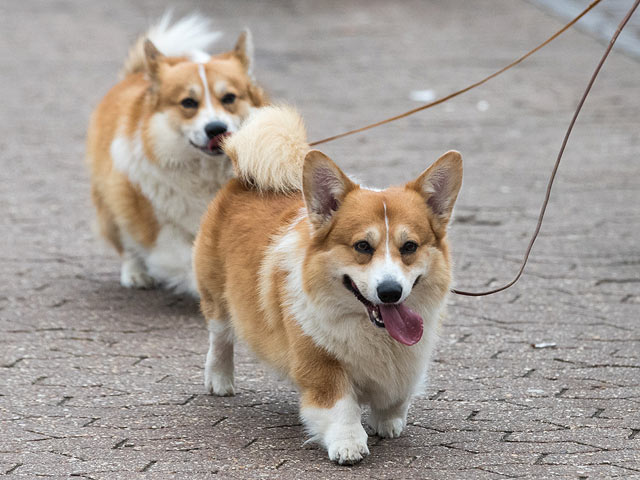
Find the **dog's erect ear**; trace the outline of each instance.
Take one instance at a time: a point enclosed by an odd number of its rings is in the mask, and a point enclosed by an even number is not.
[[[439,235],[444,235],[447,224],[451,217],[452,210],[462,183],[462,157],[458,151],[449,151],[443,155],[414,181],[407,184],[407,188],[415,189],[422,195],[434,216],[433,225]]]
[[[234,55],[240,60],[250,78],[253,80],[254,47],[251,33],[249,29],[245,29],[240,35],[233,50]]]
[[[151,79],[154,80],[158,77],[159,67],[160,61],[165,57],[156,47],[150,39],[146,39],[144,43],[144,48],[147,71]]]
[[[315,228],[320,229],[329,224],[333,216],[340,206],[345,197],[355,186],[333,161],[318,150],[311,150],[305,157],[303,169],[303,193],[309,218]]]

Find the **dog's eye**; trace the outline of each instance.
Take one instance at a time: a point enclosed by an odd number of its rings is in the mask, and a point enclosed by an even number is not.
[[[231,104],[235,102],[236,98],[237,98],[235,94],[231,93],[226,93],[221,99],[221,103],[224,104]]]
[[[198,102],[194,99],[190,97],[184,99],[180,102],[182,106],[183,107],[189,109],[194,108],[198,108]]]
[[[415,253],[418,247],[417,243],[416,243],[412,241],[407,241],[400,249],[401,254],[408,254]]]
[[[373,247],[366,241],[359,241],[354,244],[354,249],[358,252],[360,253],[371,254],[373,253]]]

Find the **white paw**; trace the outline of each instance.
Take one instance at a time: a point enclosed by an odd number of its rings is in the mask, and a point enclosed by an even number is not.
[[[366,421],[375,431],[380,437],[389,438],[396,438],[400,436],[405,426],[405,419],[401,417],[390,418],[383,420],[379,420],[372,416]]]
[[[365,456],[369,454],[369,450],[367,446],[367,435],[362,426],[359,425],[361,432],[354,432],[346,438],[339,438],[330,442],[327,449],[330,460],[334,461],[342,465],[351,465],[360,462]]]
[[[144,289],[153,287],[155,282],[153,278],[147,274],[145,267],[140,261],[134,260],[127,260],[122,263],[120,283],[124,288],[137,288]]]
[[[234,380],[233,375],[223,374],[213,371],[205,367],[205,378],[204,385],[208,393],[219,396],[231,396],[235,395]]]

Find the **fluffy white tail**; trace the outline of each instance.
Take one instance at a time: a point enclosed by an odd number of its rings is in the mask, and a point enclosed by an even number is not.
[[[224,150],[232,161],[237,176],[259,191],[291,192],[302,190],[302,172],[305,155],[310,149],[307,140],[306,130],[302,118],[294,108],[282,106],[269,106],[255,110],[239,131],[228,138],[224,145]]]
[[[171,11],[163,15],[161,19],[144,34],[139,37],[134,45],[130,50],[121,73],[121,77],[134,73],[144,71],[145,65],[144,43],[146,39],[151,40],[159,51],[166,56],[189,56],[199,58],[207,56],[206,52],[210,45],[221,36],[220,32],[212,31],[210,20],[198,14],[192,14],[181,19],[171,25]]]

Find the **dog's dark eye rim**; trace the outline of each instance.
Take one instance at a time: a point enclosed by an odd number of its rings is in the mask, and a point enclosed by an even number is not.
[[[188,98],[185,98],[180,102],[181,106],[188,109],[193,108],[198,108],[198,101],[190,97],[186,97]]]
[[[237,97],[235,94],[231,93],[226,93],[221,99],[221,103],[224,104],[229,104],[234,103]]]
[[[417,251],[418,245],[416,242],[410,241],[408,241],[404,243],[404,244],[400,249],[401,254],[409,254],[414,253]]]
[[[372,254],[374,250],[372,246],[366,241],[362,240],[357,242],[353,245],[354,249],[359,253]]]

